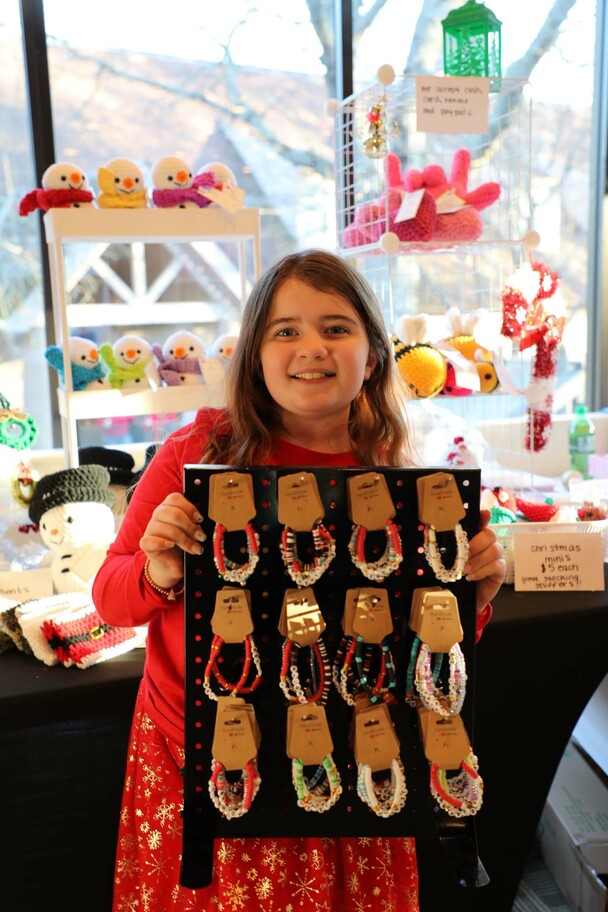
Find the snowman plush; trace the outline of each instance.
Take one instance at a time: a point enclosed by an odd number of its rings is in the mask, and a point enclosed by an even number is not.
[[[89,339],[76,335],[70,337],[68,341],[68,351],[70,360],[73,391],[108,388],[109,384],[105,376],[99,356],[99,349],[95,342]],[[47,362],[58,372],[62,385],[65,381],[65,368],[62,348],[56,345],[49,345],[44,352]]]
[[[19,214],[24,217],[39,209],[45,212],[52,208],[92,208],[94,198],[90,188],[86,174],[77,166],[68,162],[57,162],[48,167],[42,175],[41,188],[36,188],[24,196],[20,202],[19,209]]]
[[[173,333],[166,339],[162,346],[153,345],[154,353],[159,362],[158,370],[161,378],[166,385],[171,386],[203,384],[201,366],[205,356],[205,346],[203,341],[191,331],[181,330]]]
[[[108,372],[107,377],[110,387],[114,389],[142,390],[157,387],[160,383],[152,347],[148,341],[137,335],[128,334],[120,337],[113,345],[104,342],[99,349],[100,357]]]
[[[95,574],[103,562],[108,548],[115,536],[115,521],[112,507],[116,496],[109,490],[110,476],[106,468],[98,465],[84,465],[45,475],[38,481],[29,510],[29,517],[38,528],[42,540],[49,550],[46,565],[50,564],[52,580],[56,593],[77,592],[90,592]]]

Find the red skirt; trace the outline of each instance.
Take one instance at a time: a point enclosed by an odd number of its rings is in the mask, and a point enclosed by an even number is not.
[[[416,852],[414,838],[277,838],[219,839],[215,841],[213,882],[210,886],[196,891],[179,885],[182,832],[180,812],[183,804],[183,779],[179,772],[184,764],[184,750],[160,733],[143,708],[140,690],[133,718],[121,812],[115,874],[113,912],[126,912],[137,907],[152,912],[287,912],[419,912]]]

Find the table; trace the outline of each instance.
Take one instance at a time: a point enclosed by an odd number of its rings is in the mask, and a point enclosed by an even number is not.
[[[126,750],[132,712],[143,663],[142,648],[84,670],[45,665],[14,650],[0,656],[0,770],[3,784],[2,821],[0,828],[0,906],[3,912],[39,912],[54,894],[67,912],[85,907],[88,912],[108,912],[111,906],[113,865]],[[608,594],[604,593],[518,593],[506,585],[494,601],[494,616],[478,647],[475,677],[475,722],[472,738],[486,787],[484,805],[477,818],[478,851],[491,882],[482,888],[464,888],[458,885],[437,839],[418,840],[422,912],[449,909],[454,912],[510,912],[553,776],[578,718],[606,672],[608,649]]]

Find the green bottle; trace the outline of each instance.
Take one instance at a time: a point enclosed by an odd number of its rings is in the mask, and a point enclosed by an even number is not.
[[[581,474],[584,479],[589,479],[589,456],[595,452],[595,427],[589,416],[586,405],[578,405],[575,409],[575,413],[569,429],[569,445],[570,467]]]

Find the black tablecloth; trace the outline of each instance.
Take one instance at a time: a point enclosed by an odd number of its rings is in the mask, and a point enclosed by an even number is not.
[[[142,648],[87,669],[48,667],[14,649],[0,656],[0,770],[3,789],[0,817],[0,909],[4,912],[38,912],[56,900],[65,912],[110,912],[113,867],[126,749],[132,712],[143,663]],[[510,912],[551,781],[577,719],[608,669],[608,596],[604,593],[516,593],[506,585],[495,600],[494,616],[477,649],[475,680],[475,721],[472,738],[485,784],[484,805],[477,818],[478,850],[491,882],[477,889],[459,887],[439,840],[418,840],[422,912]]]

